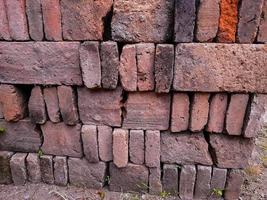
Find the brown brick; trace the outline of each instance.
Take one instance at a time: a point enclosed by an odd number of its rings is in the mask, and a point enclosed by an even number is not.
[[[40,163],[41,177],[43,182],[49,184],[54,184],[53,166],[53,156],[43,155],[40,158]]]
[[[210,167],[198,165],[197,168],[197,172],[195,186],[194,194],[194,198],[199,199],[207,199],[210,197],[211,189],[211,184],[210,186],[211,178],[212,168]]]
[[[164,132],[161,135],[161,162],[167,163],[188,164],[195,164],[212,165],[212,161],[208,150],[208,144],[205,139],[203,134],[199,133],[200,134],[193,134],[187,133],[175,134]]]
[[[47,40],[58,41],[62,40],[62,35],[61,20],[60,1],[58,0],[41,0],[42,9],[43,17],[44,28],[45,36]]]
[[[9,31],[9,26],[7,16],[6,9],[6,5],[5,1],[7,0],[0,0],[0,11],[1,9],[0,16],[0,20],[1,18],[0,25],[0,39],[3,40],[11,40],[10,34]]]
[[[80,137],[81,126],[82,125],[78,124],[74,126],[68,126],[63,123],[60,123],[54,124],[48,121],[43,125],[41,127],[43,133],[44,141],[42,147],[42,151],[46,154],[64,156],[81,157],[82,155],[81,142],[80,144],[81,135]]]
[[[128,162],[128,138],[129,138],[127,130],[119,129],[114,129],[113,134],[113,161],[116,166],[120,168],[126,167]]]
[[[10,166],[10,160],[13,154],[12,152],[4,151],[0,151],[0,184],[11,184],[12,182],[12,178]]]
[[[189,127],[191,131],[196,132],[198,132],[204,129],[205,125],[207,124],[209,111],[209,100],[210,94],[204,93],[195,93],[193,97],[192,107],[191,110],[190,123]]]
[[[214,189],[224,191],[225,187],[226,180],[227,174],[227,169],[222,169],[214,167],[213,168],[212,172],[211,185],[211,191],[214,191]],[[214,199],[221,199],[218,195],[214,193],[213,195],[212,193],[210,197]]]
[[[113,139],[112,138],[112,128],[108,126],[99,126],[97,127],[98,131],[98,138],[99,152],[99,156],[100,160],[107,162],[112,160],[113,159],[112,150]]]
[[[61,1],[62,22],[63,28],[63,36],[65,40],[102,40],[104,31],[104,22],[103,18],[110,12],[113,4],[113,0],[108,0],[96,1],[92,0],[82,1],[69,0]]]
[[[16,185],[24,185],[26,183],[27,179],[26,162],[26,158],[27,154],[25,153],[17,153],[13,155],[10,161],[10,165],[12,177],[13,183]]]
[[[68,125],[74,125],[79,121],[79,117],[77,107],[77,101],[74,89],[70,86],[60,86],[57,88],[58,94],[59,104],[60,110],[64,123]]]
[[[155,84],[156,84],[155,88],[156,92],[161,93],[167,93],[170,91],[173,79],[174,56],[174,49],[173,45],[167,44],[159,44],[156,46],[155,63]]]
[[[81,73],[79,65],[79,42],[26,42],[28,43],[14,42],[10,43],[6,42],[2,42],[0,45],[0,68],[1,74],[0,81],[1,83],[22,84],[32,84],[55,85],[81,85],[82,83]],[[15,1],[7,1],[10,2],[17,2]]]
[[[263,42],[267,43],[267,2],[265,1],[264,0],[264,5],[263,5],[261,17],[259,29],[257,38],[257,42]]]
[[[179,192],[180,199],[193,199],[194,188],[195,184],[196,173],[196,169],[194,165],[185,165],[183,166],[182,166],[180,174]]]
[[[179,175],[178,166],[176,165],[164,164],[163,169],[163,175],[162,179],[163,191],[169,193],[174,196],[174,195],[178,195],[179,183]]]
[[[171,126],[171,131],[174,132],[179,132],[187,130],[189,125],[189,119],[190,105],[189,96],[185,93],[174,93],[172,103],[172,107]]]
[[[79,51],[80,51],[80,63],[82,71],[83,81],[86,87],[89,88],[96,88],[101,87],[101,67],[100,60],[99,47],[99,43],[97,42],[92,41],[88,41],[83,43],[82,44]]]
[[[249,157],[251,156],[252,150],[254,145],[252,140],[239,137],[233,137],[225,135],[217,134],[213,134],[211,135],[210,136],[210,144],[213,149],[214,156],[216,161],[215,164],[220,168],[243,168],[247,166]]]
[[[227,179],[225,191],[224,192],[224,196],[225,200],[229,200],[238,199],[241,191],[241,187],[244,181],[245,175],[243,171],[238,169],[233,169],[229,171]]]
[[[94,125],[84,125],[83,124],[81,134],[82,132],[82,141],[85,158],[91,163],[99,162],[98,150],[98,146],[97,139],[98,138],[97,133],[97,127]]]
[[[60,122],[61,118],[60,117],[59,100],[58,101],[57,87],[47,87],[43,89],[45,104],[46,102],[46,107],[47,111],[50,121],[51,121],[55,123]]]
[[[9,1],[11,0],[6,0],[7,17],[9,22],[9,29],[12,39],[17,40],[29,40],[28,28],[27,24],[26,11],[26,0],[17,0]]]
[[[12,85],[8,85],[0,84],[0,103],[2,107],[2,114],[6,121],[17,121],[21,119],[23,119],[26,114],[27,107],[26,98],[22,91],[17,87]]]
[[[129,151],[130,161],[135,164],[140,164],[140,165],[144,164],[145,156],[145,138],[144,131],[142,130],[130,130],[129,148]]]
[[[112,19],[112,36],[113,40],[117,41],[130,42],[165,42],[171,39],[172,35],[173,20],[174,16],[173,10],[174,4],[174,0],[160,0],[156,1],[152,0],[144,1],[133,1],[116,0],[114,3],[114,13]]]
[[[151,167],[160,167],[160,131],[157,131],[147,130],[145,136],[145,162],[146,166]]]
[[[29,153],[26,159],[27,173],[28,177],[28,181],[32,183],[40,183],[41,181],[41,175],[40,164],[40,160],[38,156],[38,154],[34,153]]]
[[[68,182],[68,173],[67,158],[65,157],[57,156],[53,158],[54,168],[54,181],[56,185],[62,186],[66,186]]]
[[[31,94],[31,95],[29,99],[28,107],[29,111],[29,115],[32,121],[38,124],[43,124],[46,122],[47,118],[45,103],[44,99],[43,94],[42,88],[40,86],[36,86],[32,89]]]
[[[176,47],[176,52],[173,88],[177,91],[189,91],[212,92],[220,92],[224,91],[231,92],[243,92],[262,93],[266,92],[266,87],[267,83],[265,67],[267,63],[266,56],[266,45],[262,44],[251,45],[229,44],[219,44],[211,43],[207,44],[196,43],[192,44],[178,44]]]
[[[125,105],[126,111],[124,118],[123,127],[131,129],[157,130],[167,130],[169,126],[170,106],[170,96],[167,94],[156,94],[153,92],[145,92],[141,93],[130,93],[127,100]]]
[[[26,0],[26,11],[28,22],[30,38],[33,40],[37,41],[41,41],[43,38],[44,37],[42,13],[41,0]]]
[[[139,91],[153,91],[155,86],[154,79],[154,62],[155,52],[155,48],[154,44],[150,43],[139,43],[141,44],[136,44],[136,48],[137,76],[137,87]]]
[[[122,99],[122,89],[119,87],[115,90],[110,91],[106,90],[100,90],[94,91],[88,89],[84,87],[82,88],[78,88],[78,104],[80,117],[81,121],[85,124],[102,125],[107,125],[115,127],[121,127],[121,106],[120,102]]]
[[[242,130],[247,107],[248,102],[249,98],[249,95],[245,94],[232,94],[231,97],[229,105],[226,116],[226,129],[229,135],[241,135]]]
[[[118,81],[118,71],[120,63],[119,58],[119,54],[118,47],[116,42],[108,41],[109,42],[105,42],[101,43],[100,53],[101,59],[101,77],[102,87],[106,89],[114,89],[117,87]]]
[[[158,168],[149,168],[149,193],[155,195],[160,195],[162,191],[161,176],[161,171],[160,167],[156,167]]]
[[[137,74],[136,47],[135,45],[125,45],[122,50],[121,56],[120,58],[119,73],[122,86],[124,90],[129,91],[136,91],[137,89]]]
[[[226,114],[227,105],[228,99],[228,97],[226,93],[219,93],[212,96],[210,104],[209,117],[209,118],[206,130],[209,132],[220,133],[223,131],[224,127],[224,122]]]
[[[3,119],[4,118],[3,107],[3,106],[0,102],[0,119]]]

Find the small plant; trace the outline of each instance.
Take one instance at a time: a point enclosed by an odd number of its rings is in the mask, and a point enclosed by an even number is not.
[[[149,186],[148,185],[144,183],[139,183],[141,184],[137,184],[137,187],[143,190],[145,190],[149,189]]]
[[[133,195],[135,196],[132,196],[130,200],[140,200],[139,196],[137,195]]]
[[[163,192],[160,192],[160,197],[164,199],[170,197],[171,193],[165,191],[161,191]]]
[[[106,195],[104,191],[98,191],[97,193],[99,196],[101,200],[104,200]]]
[[[0,128],[0,135],[4,134],[5,133],[5,129],[1,127]]]
[[[261,174],[263,169],[261,165],[250,165],[252,166],[248,166],[245,170],[246,174],[250,176],[257,176]]]
[[[39,149],[37,153],[37,154],[39,158],[44,155],[43,154],[43,153],[41,149]]]
[[[210,195],[216,195],[218,197],[222,197],[223,195],[223,191],[224,190],[215,188],[212,190],[212,194]]]
[[[110,176],[106,176],[105,179],[105,181],[109,186],[110,182]]]

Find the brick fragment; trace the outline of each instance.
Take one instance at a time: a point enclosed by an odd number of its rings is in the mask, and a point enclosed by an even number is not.
[[[47,111],[50,121],[54,122],[55,123],[60,122],[61,118],[60,117],[59,100],[58,101],[57,87],[47,87],[43,89],[43,93],[46,106]]]
[[[111,161],[113,159],[112,150],[113,139],[112,138],[112,128],[108,126],[99,126],[97,127],[98,131],[98,140],[99,152],[99,156],[100,160],[104,161],[105,162]]]
[[[41,176],[40,161],[38,155],[35,153],[29,153],[26,159],[27,173],[28,177],[28,181],[32,183],[40,183],[41,181]]]
[[[195,185],[196,169],[194,165],[185,165],[183,166],[182,166],[180,174],[179,192],[180,199],[193,199],[194,187]]]
[[[258,31],[257,42],[260,42],[267,43],[267,3],[265,0],[263,5],[261,17],[259,29]]]
[[[232,94],[231,97],[229,105],[226,116],[226,129],[229,135],[241,135],[243,126],[244,120],[246,113],[247,106],[249,99],[249,95],[245,94]]]
[[[135,164],[140,164],[141,166],[144,162],[145,158],[145,140],[144,131],[142,130],[130,130],[129,148],[129,151],[130,161]]]
[[[41,178],[44,183],[50,184],[54,184],[53,166],[53,156],[43,155],[40,158],[40,166],[41,174]]]
[[[79,51],[80,51],[80,63],[82,71],[83,81],[86,87],[89,88],[96,88],[101,87],[101,67],[100,60],[99,47],[99,43],[97,42],[92,41],[88,41],[83,43],[82,44]]]
[[[64,123],[68,125],[74,125],[79,121],[79,117],[77,107],[77,102],[75,93],[74,88],[73,88],[70,86],[60,86],[57,88],[58,94],[59,104],[60,110]]]
[[[156,92],[161,93],[167,93],[170,91],[172,83],[173,77],[174,57],[174,46],[170,44],[159,44],[156,46],[155,63],[155,84],[156,84],[155,88]]]
[[[9,29],[8,19],[7,18],[6,7],[5,0],[0,0],[0,20],[1,18],[0,23],[0,39],[3,40],[11,40]]]
[[[210,186],[211,178],[212,168],[210,167],[198,165],[197,168],[197,172],[195,186],[194,194],[194,198],[199,199],[207,199],[210,197],[211,189],[211,184]]]
[[[165,191],[169,193],[174,196],[178,194],[179,184],[179,175],[178,166],[176,165],[164,164],[163,169],[163,175],[162,179],[163,191]]]
[[[98,136],[97,131],[97,127],[93,125],[84,125],[83,124],[81,134],[82,132],[82,141],[85,158],[91,163],[99,162],[98,149],[98,144],[97,140]]]
[[[160,195],[161,191],[162,193],[161,175],[161,170],[158,166],[157,168],[149,168],[149,193],[155,195]]]
[[[243,171],[238,169],[233,169],[229,171],[227,178],[226,187],[224,192],[224,196],[225,200],[227,200],[238,199],[241,191],[241,187],[244,181],[244,179],[245,175]]]
[[[12,177],[13,183],[16,185],[23,185],[25,184],[27,180],[26,163],[26,158],[27,154],[25,153],[17,153],[13,155],[10,161],[10,165]]]
[[[145,136],[145,162],[146,166],[151,167],[160,167],[160,131],[157,131],[147,130]]]
[[[62,186],[66,186],[68,182],[68,175],[67,158],[65,157],[57,156],[53,158],[54,168],[54,181],[56,185]]]
[[[10,166],[10,160],[13,154],[13,152],[4,151],[0,151],[0,184],[11,184],[12,182],[12,178]]]
[[[128,140],[129,136],[128,135],[128,131],[123,129],[114,129],[113,134],[113,161],[115,165],[119,168],[126,167],[128,162]]]
[[[224,191],[225,187],[226,180],[227,174],[227,169],[222,169],[214,167],[213,168],[211,182],[211,191],[214,191],[214,189]],[[211,194],[210,198],[215,199],[221,199],[221,197],[220,197],[216,194]]]

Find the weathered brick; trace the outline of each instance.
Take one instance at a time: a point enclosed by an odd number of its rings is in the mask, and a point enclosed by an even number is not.
[[[12,178],[10,166],[10,160],[13,154],[12,152],[4,151],[0,151],[0,184],[11,184],[12,182]]]
[[[155,85],[154,80],[154,65],[155,49],[155,45],[151,43],[139,43],[141,44],[136,44],[136,52],[137,72],[137,87],[139,91],[150,91],[154,90]]]
[[[201,0],[199,4],[198,9],[196,24],[196,33],[195,38],[196,36],[197,41],[204,42],[211,42],[216,36],[218,29],[220,13],[220,0]]]
[[[26,12],[28,21],[29,33],[31,39],[37,41],[41,41],[43,38],[44,37],[42,13],[41,0],[26,0]]]
[[[113,161],[116,166],[120,168],[126,167],[128,162],[128,140],[129,136],[128,135],[128,131],[123,129],[114,129],[113,134]]]
[[[196,173],[196,169],[194,165],[185,165],[183,166],[182,166],[180,174],[179,192],[180,199],[193,199],[194,188],[195,184]]]
[[[7,121],[1,120],[0,121],[0,127],[4,129],[4,134],[1,134],[0,139],[0,149],[2,150],[6,150],[22,152],[37,152],[39,148],[41,145],[40,130],[38,129],[37,125],[32,123],[29,119],[24,119],[26,120],[21,120],[15,123],[5,122]]]
[[[109,187],[111,191],[124,192],[147,192],[148,180],[149,172],[147,168],[145,166],[141,165],[129,164],[124,168],[120,168],[116,167],[117,166],[112,163],[111,162],[109,167],[110,171],[110,183]]]
[[[83,43],[82,44],[79,51],[80,51],[80,63],[82,71],[83,81],[86,87],[89,88],[96,88],[101,87],[101,67],[99,49],[99,43],[97,42],[92,41],[88,41]]]
[[[141,1],[133,1],[115,0],[114,3],[114,13],[112,19],[112,36],[113,40],[117,41],[130,42],[139,42],[143,41],[148,42],[165,42],[171,39],[172,35],[173,20],[174,16],[173,10],[174,4],[174,0],[161,0],[153,1],[155,0]]]
[[[213,168],[212,172],[211,185],[211,190],[209,191],[219,190],[224,191],[225,187],[226,180],[227,174],[227,169],[222,169],[214,167]],[[215,199],[221,199],[217,194],[213,193],[212,193],[210,197],[210,198]]]
[[[258,31],[257,42],[262,42],[267,43],[267,3],[265,0],[263,5],[261,17],[259,29]]]
[[[60,1],[58,0],[41,0],[42,9],[44,28],[45,36],[47,40],[58,41],[62,40],[62,33],[61,20]]]
[[[106,169],[107,165],[103,162],[93,163],[89,163],[86,159],[70,158],[68,159],[69,175],[69,180],[70,184],[78,186],[81,186],[96,189],[100,189],[103,187],[104,183]]]
[[[190,105],[189,96],[185,93],[174,93],[172,102],[172,106],[171,125],[171,131],[174,132],[179,132],[187,130],[189,125],[189,121],[190,113],[189,115],[190,109]]]
[[[80,144],[81,135],[80,137],[81,126],[82,125],[78,124],[74,126],[68,126],[63,123],[60,123],[54,124],[48,121],[43,125],[41,127],[43,134],[44,139],[42,147],[42,151],[46,154],[64,156],[81,157],[82,155],[81,142]]]
[[[173,79],[174,56],[174,49],[173,45],[169,44],[159,44],[156,46],[155,63],[155,88],[156,92],[161,93],[167,93],[170,91]]]
[[[26,4],[25,0],[15,0],[11,1],[9,0],[5,0],[6,3],[7,19],[8,17],[10,36],[11,34],[12,39],[17,40],[29,40],[28,28],[27,24],[26,11]]]
[[[23,119],[27,112],[27,107],[26,98],[22,91],[17,87],[12,85],[10,85],[0,84],[0,105],[1,103],[3,117],[4,117],[6,121],[17,121],[21,119]]]
[[[82,132],[82,141],[85,158],[91,163],[99,162],[98,150],[97,133],[97,127],[94,125],[84,125],[83,124],[81,134]]]
[[[248,102],[249,98],[249,95],[247,94],[232,94],[231,97],[229,105],[226,116],[226,129],[229,135],[241,135],[245,116]]]
[[[220,11],[219,26],[217,36],[217,40],[218,42],[227,43],[232,43],[236,41],[236,32],[238,20],[238,8],[239,0],[221,0],[220,3]]]
[[[174,36],[174,41],[177,42],[192,42],[194,38],[194,31],[196,15],[196,0],[176,0],[175,3],[175,17]]]
[[[227,105],[228,99],[228,97],[226,93],[219,93],[212,96],[210,104],[209,117],[209,118],[206,130],[209,132],[220,133],[223,131],[224,127],[224,122],[226,114]]]
[[[13,155],[10,161],[10,165],[12,177],[13,183],[16,185],[24,185],[26,183],[27,179],[26,162],[26,158],[27,154],[25,153],[17,153]]]
[[[39,154],[33,153],[29,153],[26,159],[27,173],[28,177],[28,181],[32,183],[39,183],[41,182],[41,178],[40,161],[38,155]]]
[[[122,86],[124,90],[129,91],[136,91],[137,89],[137,74],[136,47],[135,45],[125,45],[122,50],[121,56],[120,58],[119,73]]]
[[[57,87],[47,87],[43,89],[44,100],[45,100],[47,112],[50,120],[51,121],[55,123],[60,122],[61,118],[60,117],[59,100],[58,101]]]
[[[44,99],[43,94],[42,88],[39,86],[35,86],[31,91],[31,95],[29,99],[28,107],[29,111],[29,115],[32,121],[38,124],[43,124],[46,122],[47,118],[45,103]]]
[[[135,93],[130,93],[127,100],[125,104],[126,111],[123,123],[123,127],[131,129],[157,130],[167,130],[169,126],[170,106],[170,95],[166,94],[156,94],[153,92],[139,92]]]
[[[197,172],[195,186],[194,194],[194,198],[199,199],[207,199],[210,197],[211,189],[210,190],[211,186],[210,184],[211,180],[212,167],[202,166],[198,165],[197,168]]]
[[[267,63],[266,56],[266,45],[262,44],[251,45],[229,44],[204,44],[178,44],[176,47],[176,55],[174,73],[174,79],[173,86],[175,91],[190,91],[213,92],[225,91],[230,92],[247,92],[266,93],[266,87],[267,83],[265,67]]]
[[[229,171],[227,179],[225,191],[224,192],[224,196],[225,200],[227,200],[238,199],[241,191],[241,187],[244,181],[245,177],[245,175],[243,171],[238,169],[233,169]]]
[[[78,104],[80,117],[81,121],[85,124],[102,125],[106,125],[118,127],[121,126],[121,106],[120,102],[122,99],[122,90],[119,86],[116,90],[109,91],[105,90],[92,91],[84,87],[82,88],[78,88]]]
[[[113,139],[112,138],[112,128],[108,126],[99,126],[97,127],[98,131],[98,140],[99,152],[99,156],[100,160],[107,162],[112,160],[113,159],[112,150]]]
[[[22,84],[32,84],[55,85],[59,85],[63,84],[68,85],[81,85],[82,83],[81,72],[79,66],[79,42],[57,42],[53,43],[49,42],[28,42],[26,43],[16,42],[8,43],[3,41],[0,45],[0,68],[1,74],[0,79],[0,83]],[[17,2],[15,1],[7,1],[10,2]]]
[[[161,134],[161,162],[167,163],[188,164],[195,164],[212,165],[212,161],[208,150],[208,144],[205,139],[203,134],[199,133],[200,134],[191,134],[189,133],[173,134],[165,132]]]
[[[1,18],[0,23],[0,39],[3,40],[11,40],[10,34],[9,31],[9,26],[7,16],[6,9],[6,5],[5,1],[7,0],[0,0],[0,20]]]
[[[247,0],[242,0],[241,7],[240,5],[239,12],[239,19],[237,35],[237,39],[239,43],[253,43],[256,37],[258,29],[258,27],[260,23],[260,18],[262,10],[264,0],[257,0],[253,1]]]
[[[204,93],[195,93],[193,97],[192,107],[191,110],[190,123],[189,127],[191,131],[196,132],[203,130],[203,129],[207,123],[208,119],[209,109],[209,100],[210,94]]]
[[[220,168],[242,168],[246,167],[248,163],[248,159],[251,155],[252,151],[254,145],[252,140],[239,137],[233,137],[225,135],[217,134],[213,134],[211,135],[210,136],[210,142],[211,146],[213,149],[214,156],[216,161],[215,164]]]
[[[162,179],[163,191],[170,193],[172,195],[176,195],[178,194],[179,184],[179,177],[178,166],[176,165],[164,164],[163,169],[163,175]]]
[[[0,119],[3,119],[4,118],[3,111],[3,107],[1,103],[0,104]]]
[[[92,0],[82,1],[69,0],[61,1],[62,22],[63,28],[63,36],[65,40],[102,40],[104,31],[104,22],[103,18],[110,12],[113,4],[113,0],[108,0],[96,1]]]
[[[135,164],[140,164],[140,165],[144,164],[145,156],[145,140],[144,131],[142,130],[130,130],[129,150],[130,161]]]
[[[67,185],[68,181],[68,175],[67,158],[65,157],[57,156],[53,158],[54,168],[54,181],[56,185],[65,186]]]
[[[157,131],[147,130],[145,136],[145,162],[146,166],[151,167],[160,167],[160,131]]]
[[[162,193],[161,175],[161,171],[160,167],[156,167],[158,168],[149,168],[149,193],[155,195],[160,195],[161,191]]]
[[[41,174],[41,178],[44,183],[50,184],[54,184],[53,166],[53,156],[43,155],[40,158],[40,166]]]
[[[74,88],[73,88],[70,86],[61,86],[57,87],[58,94],[59,104],[61,115],[65,124],[70,125],[74,125],[79,121],[79,117],[77,107],[77,102],[75,93]]]

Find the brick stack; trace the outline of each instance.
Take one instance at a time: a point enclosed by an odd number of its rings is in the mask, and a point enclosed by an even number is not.
[[[106,0],[102,1],[46,0],[0,0],[0,113],[0,184],[24,185],[27,181],[34,183],[42,182],[64,186],[68,184],[98,189],[106,187],[113,191],[161,193],[166,192],[172,195],[179,195],[181,199],[220,199],[219,191],[223,191],[223,198],[230,200],[237,199],[244,179],[242,170],[248,163],[253,147],[253,139],[261,131],[264,113],[267,113],[267,44],[267,25],[266,14],[267,2],[263,0],[252,1],[204,0],[198,2],[194,0],[156,0],[140,1]]]

